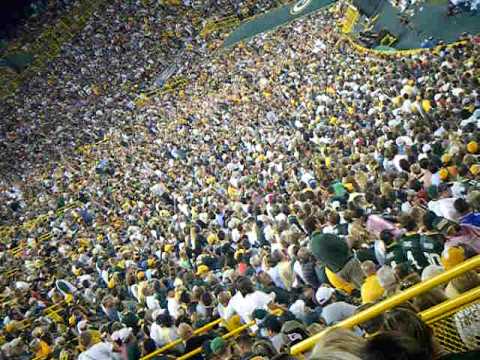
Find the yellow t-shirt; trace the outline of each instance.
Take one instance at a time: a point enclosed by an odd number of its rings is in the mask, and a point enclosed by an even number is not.
[[[349,294],[351,294],[354,289],[354,287],[351,283],[347,282],[338,276],[328,268],[325,268],[325,272],[328,279],[331,284],[337,289],[342,290]]]
[[[39,348],[36,354],[36,357],[47,357],[52,351],[48,344],[45,341],[41,340],[40,340],[39,344]]]
[[[367,303],[374,302],[383,296],[385,290],[380,284],[377,275],[371,275],[366,278],[361,288],[361,296],[363,304]]]

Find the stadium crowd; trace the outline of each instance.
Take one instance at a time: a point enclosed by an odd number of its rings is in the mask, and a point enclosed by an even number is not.
[[[479,129],[480,113],[478,38],[468,37],[463,45],[451,49],[446,47],[401,58],[383,58],[355,52],[336,30],[338,15],[327,9],[213,55],[208,51],[210,42],[200,39],[187,16],[182,24],[177,13],[157,20],[152,6],[116,1],[87,28],[50,68],[22,90],[22,96],[11,100],[2,133],[5,153],[3,169],[19,174],[21,180],[3,179],[0,209],[3,223],[19,223],[46,213],[49,218],[28,230],[19,227],[3,246],[0,256],[2,274],[17,267],[21,270],[1,278],[1,356],[10,359],[39,358],[138,359],[179,338],[181,343],[154,358],[169,358],[202,347],[203,351],[192,359],[290,359],[289,348],[307,337],[417,283],[449,269],[480,252]],[[477,306],[455,314],[456,329],[469,353],[448,355],[416,313],[480,285],[479,274],[473,270],[354,329],[329,331],[308,355],[312,359],[465,359],[478,357],[480,319]],[[156,95],[140,105],[133,100],[130,83],[145,86],[161,63],[180,47],[175,37],[163,36],[159,26],[173,27],[190,55],[185,66],[186,88]],[[220,335],[254,320],[256,324],[233,341],[223,340]],[[221,317],[221,326],[200,335],[192,330]],[[63,303],[60,322],[46,315],[47,306]],[[105,136],[109,140],[75,154],[78,145]],[[81,204],[59,215],[56,210],[74,202]],[[24,249],[12,257],[12,250],[26,241]]]

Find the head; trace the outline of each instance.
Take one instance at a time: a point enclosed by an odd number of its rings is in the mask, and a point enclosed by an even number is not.
[[[228,345],[227,342],[221,337],[219,336],[215,338],[209,343],[210,352],[211,351],[213,355],[218,357],[225,354],[225,351],[226,353],[228,349]]]
[[[241,334],[236,340],[237,349],[238,355],[243,355],[251,351],[252,348],[255,340],[255,338],[245,333]]]
[[[193,337],[194,331],[192,327],[189,324],[185,323],[181,323],[178,328],[178,333],[181,339],[185,341]]]
[[[470,270],[459,276],[455,278],[451,281],[451,284],[456,291],[461,294],[478,286],[480,286],[480,278],[476,271],[472,270]]]
[[[144,340],[142,344],[142,355],[144,356],[151,353],[155,351],[157,347],[153,339],[149,338],[148,338]]]
[[[335,294],[335,290],[333,288],[326,286],[322,286],[317,289],[317,290],[315,294],[315,297],[318,303],[322,306],[324,306],[330,303],[335,302],[336,298]]]
[[[391,244],[394,240],[394,237],[391,231],[387,229],[385,230],[383,230],[380,234],[380,238],[387,246]]]
[[[320,338],[315,347],[312,354],[313,357],[324,352],[326,350],[337,351],[341,351],[349,353],[360,357],[366,344],[365,339],[361,337],[356,335],[353,331],[339,328],[340,329],[331,329],[326,332],[325,335]]]
[[[384,321],[384,317],[382,313],[376,317],[359,324],[359,327],[365,331],[368,335],[372,335],[378,332],[382,329]],[[355,313],[357,314],[375,305],[374,303],[368,303],[360,306],[356,309]]]
[[[300,263],[304,264],[311,260],[311,253],[308,248],[304,247],[303,247],[298,250],[297,257]]]
[[[255,342],[252,347],[252,350],[255,355],[262,356],[262,357],[270,359],[277,354],[277,352],[270,340],[266,339],[260,339]]]
[[[264,286],[268,286],[272,284],[273,282],[272,278],[271,277],[266,271],[263,271],[258,274],[258,281]]]
[[[417,227],[417,223],[414,217],[409,214],[402,214],[399,219],[399,222],[403,228],[404,228],[408,231],[412,231],[416,230]]]
[[[156,322],[157,324],[163,327],[169,327],[173,326],[173,318],[167,313],[165,313],[158,316],[157,315]]]
[[[218,295],[218,299],[219,303],[223,305],[223,306],[227,306],[229,302],[231,297],[229,292],[225,291],[221,291]]]
[[[267,315],[267,316],[262,323],[262,326],[266,329],[268,334],[270,337],[280,333],[282,328],[282,323],[278,317],[270,314],[271,315]]]
[[[276,355],[271,358],[273,360],[296,360],[297,358],[287,353],[281,353]]]
[[[245,296],[255,291],[254,286],[252,282],[249,278],[245,277],[239,277],[236,282],[236,289],[243,295],[241,296]]]
[[[342,351],[330,350],[326,350],[309,358],[311,360],[362,360],[362,358],[348,352]]]
[[[448,299],[444,292],[442,288],[434,288],[414,298],[413,305],[417,307],[421,311],[426,310],[445,301],[449,300]]]
[[[384,289],[389,290],[393,290],[397,285],[397,280],[395,274],[395,273],[392,268],[386,265],[380,268],[377,272],[378,279],[380,284]]]
[[[417,340],[422,348],[424,348],[427,353],[432,354],[434,350],[433,343],[432,330],[419,318],[415,312],[409,309],[399,307],[385,313],[384,329],[386,332],[391,331],[398,332]]]
[[[286,347],[290,348],[292,346],[304,340],[309,337],[309,335],[305,327],[301,322],[294,320],[290,320],[285,322],[282,326],[281,332],[283,337],[283,341]]]
[[[457,212],[462,215],[467,214],[470,210],[470,206],[467,201],[463,198],[457,198],[454,203],[454,207]]]
[[[402,333],[401,330],[397,332],[387,332],[379,334],[369,339],[364,349],[363,359],[368,360],[412,360],[423,359],[428,360],[432,359],[432,354],[428,349],[423,347],[421,343],[414,338]]]
[[[367,277],[372,275],[376,274],[376,266],[374,262],[370,260],[366,260],[368,261],[364,261],[361,265],[362,270]]]

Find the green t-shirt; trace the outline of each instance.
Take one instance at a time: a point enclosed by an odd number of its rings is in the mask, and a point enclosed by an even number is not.
[[[444,248],[444,236],[439,233],[435,233],[431,234],[425,234],[421,235],[420,239],[420,243],[421,249],[429,264],[441,266],[441,254]]]
[[[406,263],[408,260],[405,252],[404,249],[399,242],[394,242],[392,243],[386,247],[385,264],[390,266],[393,267],[402,263]]]
[[[403,250],[407,258],[408,262],[413,269],[419,272],[424,268],[430,264],[424,254],[420,245],[420,234],[416,234],[405,235],[400,238],[399,243]]]
[[[331,185],[331,186],[335,194],[335,196],[339,197],[343,197],[345,196],[347,192],[345,188],[341,182],[336,182]]]
[[[136,342],[127,345],[127,356],[128,360],[137,360],[141,358],[141,351]]]

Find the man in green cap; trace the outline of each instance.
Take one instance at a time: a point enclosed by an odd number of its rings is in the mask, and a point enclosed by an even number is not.
[[[221,337],[216,337],[211,341],[209,346],[213,356],[211,357],[214,359],[221,359],[228,355],[229,350],[227,346],[227,342]]]

